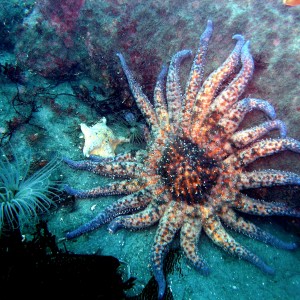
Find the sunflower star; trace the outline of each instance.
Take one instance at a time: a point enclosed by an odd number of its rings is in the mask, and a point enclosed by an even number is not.
[[[284,185],[300,185],[300,176],[294,173],[277,170],[246,171],[245,167],[259,158],[271,155],[281,151],[288,150],[300,153],[300,141],[287,137],[284,123],[276,118],[274,108],[267,101],[254,98],[246,98],[239,100],[252,76],[254,65],[249,48],[249,41],[245,41],[242,35],[235,35],[236,45],[226,61],[203,81],[203,70],[208,44],[213,31],[212,22],[208,21],[207,26],[200,38],[200,44],[194,59],[184,95],[182,95],[179,80],[179,67],[182,61],[191,56],[191,51],[187,50],[180,51],[173,56],[168,68],[164,67],[158,77],[154,92],[154,105],[150,102],[140,86],[134,79],[122,55],[118,54],[123,69],[136,102],[146,120],[151,132],[151,139],[145,152],[125,153],[110,159],[93,159],[86,161],[64,160],[70,167],[121,179],[106,186],[83,191],[66,186],[66,191],[78,198],[98,197],[108,195],[126,195],[102,211],[93,220],[66,234],[67,239],[73,238],[109,223],[108,228],[112,233],[121,228],[140,229],[159,223],[151,253],[152,270],[158,285],[158,296],[162,299],[167,285],[163,272],[163,260],[169,246],[175,237],[176,233],[180,231],[180,245],[188,261],[198,270],[206,274],[209,270],[205,261],[197,252],[197,245],[202,229],[213,242],[228,252],[250,262],[266,273],[273,273],[273,269],[258,257],[236,241],[225,229],[223,224],[250,237],[279,248],[290,250],[296,248],[296,244],[282,241],[261,229],[241,216],[239,212],[261,216],[282,215],[300,217],[299,209],[289,207],[283,203],[269,202],[251,198],[242,192],[243,189]],[[269,120],[255,127],[239,130],[239,125],[250,110],[261,110]],[[263,139],[271,130],[278,130],[281,137]],[[232,78],[241,63],[240,71]],[[224,89],[223,83],[230,81]]]

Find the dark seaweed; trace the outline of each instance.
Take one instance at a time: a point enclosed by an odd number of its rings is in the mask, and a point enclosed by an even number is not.
[[[117,259],[111,256],[87,255],[77,255],[72,253],[67,250],[63,251],[57,246],[54,235],[49,232],[46,221],[41,221],[36,227],[36,231],[31,241],[23,241],[19,230],[3,233],[0,239],[0,272],[1,292],[13,298],[21,298],[40,299],[45,295],[51,299],[72,299],[98,299],[113,300],[126,299],[124,291],[132,287],[135,279],[131,278],[125,282],[122,281],[121,276],[118,272],[118,268],[121,264]]]

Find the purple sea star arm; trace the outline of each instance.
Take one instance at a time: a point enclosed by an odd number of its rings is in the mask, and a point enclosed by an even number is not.
[[[231,141],[233,142],[236,147],[241,148],[246,146],[254,142],[268,133],[273,130],[279,130],[280,136],[283,138],[287,137],[286,136],[286,127],[284,123],[280,120],[271,120],[273,121],[268,121],[261,124],[257,126],[244,130],[237,132],[231,137]]]
[[[276,119],[276,115],[274,107],[267,101],[265,100],[253,98],[244,98],[233,105],[230,110],[228,110],[221,119],[218,124],[226,134],[234,133],[237,129],[240,124],[243,120],[246,114],[253,110],[259,110],[263,112],[272,120]]]
[[[160,192],[156,194],[157,200],[153,201],[148,205],[146,209],[140,212],[131,215],[121,216],[113,220],[109,225],[108,230],[113,233],[122,228],[133,229],[133,230],[145,228],[150,226],[156,223],[162,216],[165,210],[167,204],[170,200],[169,193],[162,188],[159,188]],[[154,191],[154,186],[148,186],[148,192]]]
[[[119,215],[131,213],[142,209],[146,207],[151,200],[151,195],[145,190],[143,191],[139,191],[133,194],[131,194],[120,199],[111,205],[106,208],[101,212],[93,219],[87,223],[72,231],[66,234],[67,239],[71,239],[81,235],[88,232],[92,231],[109,222],[113,219]]]
[[[83,170],[87,170],[87,171],[91,169],[96,165],[97,165],[98,161],[83,160],[77,161],[71,159],[66,157],[65,156],[62,160],[70,167],[74,169]]]
[[[206,262],[197,252],[197,248],[202,227],[201,219],[199,218],[186,217],[184,221],[183,225],[180,231],[180,244],[187,258],[195,269],[205,275],[208,275],[209,271],[209,268]]]
[[[163,66],[161,71],[159,74],[154,91],[154,104],[157,117],[161,128],[166,128],[168,131],[169,125],[169,117],[167,107],[167,105],[164,93],[164,89],[168,68],[165,66]]]
[[[179,75],[179,66],[182,61],[187,58],[191,56],[192,52],[189,50],[183,50],[176,53],[172,58],[169,68],[167,79],[166,89],[169,119],[170,124],[172,124],[174,128],[173,129],[176,133],[179,127],[182,102],[183,101]]]
[[[300,153],[300,142],[294,139],[290,138],[279,138],[277,139],[272,139],[264,140],[256,142],[248,147],[241,150],[237,153],[235,160],[235,165],[240,166],[245,166],[255,161],[256,159],[274,154],[280,152],[288,150],[298,153]],[[232,156],[226,160],[226,161],[231,160]]]
[[[160,218],[161,218],[163,214],[165,209],[165,205],[161,205],[159,206],[154,203],[150,203],[143,211],[130,215],[120,216],[112,220],[108,227],[109,232],[114,233],[118,230],[122,229],[123,228],[134,230],[146,228],[151,226],[158,222]]]
[[[266,273],[273,274],[274,270],[260,259],[260,258],[251,252],[246,248],[234,240],[226,231],[222,225],[218,217],[214,215],[210,212],[206,210],[202,207],[201,211],[203,212],[202,217],[204,219],[203,224],[203,228],[206,233],[211,240],[217,245],[226,251],[234,255],[251,263]]]
[[[95,198],[103,196],[114,195],[125,195],[133,193],[141,189],[144,184],[143,180],[139,179],[129,180],[124,180],[119,182],[115,182],[107,185],[103,187],[100,187],[89,190],[81,190],[75,189],[69,186],[65,186],[65,191],[70,194],[75,196],[75,198]]]
[[[226,113],[233,104],[236,103],[244,91],[252,76],[254,68],[254,64],[252,56],[249,49],[249,41],[247,41],[242,48],[241,53],[242,68],[238,74],[233,80],[220,94],[215,100],[210,107],[210,112],[219,114],[219,118]]]
[[[151,253],[151,259],[154,276],[158,284],[158,298],[162,299],[165,293],[166,285],[166,281],[163,272],[163,260],[166,253],[170,244],[174,238],[176,233],[180,228],[183,222],[184,212],[181,202],[171,202],[160,221],[155,237],[154,244]]]
[[[242,46],[244,45],[244,40],[243,36],[239,35],[235,35],[234,37],[237,41],[236,45],[232,52],[222,65],[216,70],[204,81],[203,85],[197,94],[196,98],[193,106],[189,108],[190,112],[186,109],[185,114],[183,118],[183,126],[187,135],[191,131],[192,136],[196,141],[203,123],[211,105],[222,83],[232,74],[239,63]]]
[[[184,98],[183,109],[183,115],[182,120],[184,125],[188,121],[190,121],[190,115],[193,108],[195,102],[196,96],[201,87],[203,79],[204,68],[206,59],[207,51],[209,42],[213,32],[213,25],[211,20],[208,20],[207,25],[205,30],[200,37],[200,40],[197,52],[194,58],[193,63],[187,84]]]
[[[115,178],[132,178],[139,177],[143,170],[143,166],[141,163],[133,162],[111,161],[110,162],[104,161],[89,161],[91,160],[83,161],[74,161],[67,158],[63,158],[64,162],[68,164],[72,168],[80,170],[85,170],[99,175],[108,176]]]
[[[298,208],[288,207],[287,204],[278,202],[268,202],[251,198],[243,194],[239,194],[235,202],[233,202],[232,207],[244,213],[262,216],[270,216],[274,215],[283,216],[300,217],[300,209]]]
[[[132,152],[128,152],[115,155],[117,156],[111,157],[103,157],[95,155],[91,155],[89,156],[89,160],[96,162],[109,162],[126,161],[128,162],[133,161],[131,162],[137,161],[138,158],[143,155],[141,152],[142,151],[130,151]]]
[[[266,187],[281,185],[300,185],[300,176],[295,173],[277,170],[262,170],[260,171],[246,172],[236,176],[237,186],[239,190],[251,188]]]
[[[221,215],[221,218],[227,226],[250,237],[275,247],[280,249],[291,250],[298,248],[296,243],[291,243],[285,242],[277,238],[269,233],[264,231],[250,222],[237,215],[232,209],[227,209],[226,212]]]
[[[136,103],[143,114],[145,118],[145,119],[150,127],[157,128],[158,124],[158,121],[153,107],[146,95],[144,94],[140,85],[135,80],[130,70],[127,65],[125,60],[122,54],[118,53],[116,54],[119,58],[124,72],[127,78],[128,83],[131,91],[136,101]]]

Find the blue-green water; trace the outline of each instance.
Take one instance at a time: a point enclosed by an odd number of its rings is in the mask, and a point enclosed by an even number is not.
[[[91,126],[106,117],[108,127],[112,129],[116,137],[130,138],[136,124],[126,122],[126,115],[133,113],[141,129],[147,124],[137,107],[129,90],[116,53],[121,52],[147,96],[152,99],[156,78],[163,63],[169,63],[173,54],[183,49],[190,49],[195,53],[199,40],[208,19],[213,21],[214,31],[209,47],[204,76],[206,77],[225,60],[234,46],[233,34],[241,34],[251,41],[250,45],[255,67],[253,78],[240,99],[247,97],[265,99],[275,108],[278,118],[286,124],[288,136],[300,141],[300,74],[300,6],[288,7],[280,1],[158,1],[113,1],[42,0],[38,1],[0,1],[0,65],[0,139],[3,149],[9,143],[22,158],[31,150],[33,161],[32,173],[56,155],[77,160],[85,159],[83,152],[84,141],[80,127],[81,122]],[[231,256],[215,245],[202,232],[198,247],[199,251],[207,261],[211,269],[210,275],[204,277],[189,266],[181,252],[172,270],[166,278],[174,299],[297,299],[300,291],[299,250],[291,251],[280,250],[253,240],[229,230],[236,240],[250,249],[276,270],[275,276],[266,275],[250,264]],[[137,278],[134,287],[127,291],[128,297],[140,294],[152,276],[150,254],[157,226],[135,232],[122,230],[110,235],[105,224],[97,230],[73,240],[57,244],[62,249],[67,249],[75,254],[112,255],[124,262],[124,277],[133,276]],[[71,210],[68,198],[40,217],[47,220],[49,229],[59,241],[69,231],[90,220],[103,209],[118,199],[118,197],[104,197],[100,199],[76,200]],[[284,241],[299,242],[299,221],[277,217],[253,219],[253,222]],[[84,189],[91,188],[110,182],[107,178],[81,171],[74,171],[61,162],[54,176],[65,184]],[[290,171],[300,174],[299,154],[286,151],[266,159],[262,159],[249,166],[249,170],[266,168]],[[254,195],[272,201],[285,201],[294,206],[299,206],[299,187],[295,185],[260,190]],[[268,120],[261,112],[252,110],[241,124],[241,129],[256,125]],[[131,142],[119,144],[115,150],[116,154],[146,148],[145,143],[135,143]],[[186,60],[181,71],[182,87],[186,82],[191,60]],[[27,239],[31,240],[35,222],[20,229]],[[272,131],[269,137],[278,137],[278,131]]]

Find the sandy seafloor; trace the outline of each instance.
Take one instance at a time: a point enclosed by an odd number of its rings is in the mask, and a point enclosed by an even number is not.
[[[240,242],[262,258],[268,264],[276,269],[275,275],[266,275],[248,263],[232,257],[217,247],[202,233],[198,249],[211,267],[211,275],[204,277],[188,266],[183,256],[178,260],[172,273],[168,275],[167,280],[175,300],[218,299],[270,299],[287,300],[300,299],[300,250],[288,251],[277,249],[232,232],[233,236]],[[254,74],[255,82],[250,91],[257,97],[267,98],[275,107],[278,113],[278,118],[284,120],[292,137],[300,139],[300,97],[299,81],[300,77],[300,49],[299,43],[300,29],[299,18],[293,19],[295,9],[300,15],[300,7],[295,7],[292,15],[282,8],[280,1],[269,1],[261,12],[264,15],[271,10],[273,5],[278,24],[273,24],[278,36],[288,39],[288,45],[283,40],[267,39],[270,26],[258,28],[252,36],[249,27],[254,28],[261,25],[257,22],[257,16],[250,15],[258,1],[246,1],[249,6],[248,22],[245,28],[247,35],[251,39],[257,59],[259,50],[265,53],[273,53],[265,56],[267,66]],[[76,104],[78,109],[72,114],[63,114],[58,116],[48,104],[41,101],[39,111],[35,113],[29,124],[25,124],[13,134],[10,143],[17,153],[32,151],[34,161],[48,159],[55,153],[75,159],[83,159],[82,149],[83,143],[79,126],[82,122],[81,115],[86,116],[85,122],[89,124],[96,123],[103,115],[74,97],[61,95],[55,101],[64,108]],[[134,287],[127,292],[130,297],[139,294],[152,275],[149,260],[149,255],[157,226],[136,232],[121,230],[114,234],[109,234],[104,225],[102,228],[73,240],[59,243],[60,247],[79,254],[106,255],[115,256],[126,265],[125,272],[137,278]],[[48,221],[49,230],[59,239],[68,231],[91,219],[105,207],[114,201],[118,197],[105,197],[101,199],[77,200],[74,206],[64,203],[44,216]],[[62,163],[56,174],[58,178],[74,187],[85,189],[105,184],[111,180],[85,172],[72,170]],[[16,86],[2,76],[0,91],[0,122],[1,132],[5,130],[7,122],[15,113],[10,101],[16,92]],[[66,82],[56,85],[51,81],[27,71],[27,84],[19,87],[20,92],[38,86],[53,86],[47,90],[54,94],[73,93],[71,86],[75,82]],[[281,225],[277,220],[273,223],[269,217],[265,223],[262,218],[255,221],[259,226],[286,241],[299,241],[299,231],[288,232],[284,220]],[[268,161],[273,169],[277,166],[300,173],[300,154],[284,153]],[[221,13],[222,5],[239,15],[238,1],[220,1],[220,5],[215,12],[211,9],[209,18],[216,19]],[[239,32],[243,32],[243,15],[235,18],[233,13],[224,28],[232,35],[236,25]],[[14,52],[2,50],[0,57],[0,64],[15,61]],[[227,55],[220,57],[211,46],[207,64],[211,67],[209,59],[213,58],[214,68]],[[92,89],[97,82],[82,74],[75,84],[84,84]],[[137,147],[130,144],[124,144],[117,148],[117,154]],[[33,142],[28,137],[38,132],[42,137]],[[194,31],[202,30],[206,21],[195,26]],[[187,13],[183,10],[172,14],[174,18]],[[216,31],[222,27],[219,20]],[[260,115],[255,116],[249,117],[265,119]],[[24,232],[30,239],[30,231]],[[279,69],[280,58],[284,61]],[[258,32],[264,36],[263,43]],[[199,8],[199,14],[204,13]],[[196,9],[198,4],[194,0]],[[294,45],[290,42],[294,38]],[[107,124],[114,127],[114,123]],[[139,40],[142,46],[144,41]],[[164,40],[164,45],[169,44]],[[124,131],[117,134],[123,135]],[[227,16],[223,16],[224,22]],[[197,46],[198,40],[193,46]],[[251,124],[251,118],[247,120]]]

